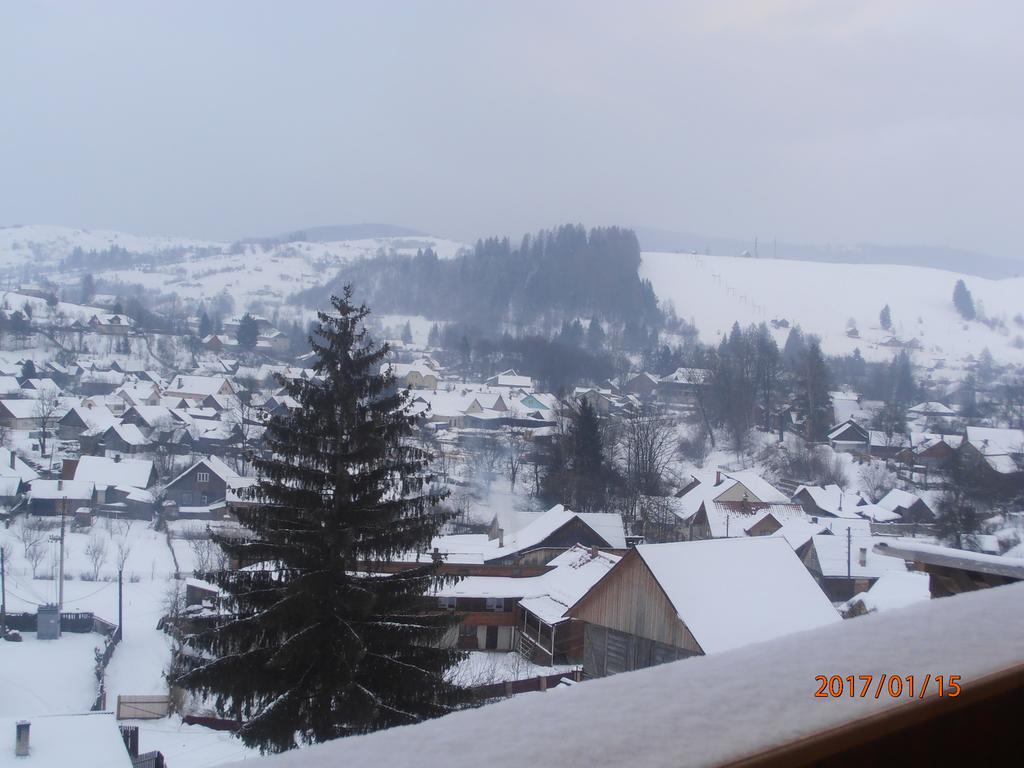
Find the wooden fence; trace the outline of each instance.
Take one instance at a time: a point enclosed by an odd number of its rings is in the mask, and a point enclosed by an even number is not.
[[[169,695],[162,695],[121,695],[117,696],[116,715],[116,720],[133,719],[160,719],[169,715],[171,699]]]
[[[476,701],[496,698],[507,697],[527,692],[544,691],[559,684],[563,679],[568,679],[574,682],[582,681],[582,668],[576,668],[568,672],[535,677],[519,680],[506,681],[472,687],[468,689],[471,698]]]

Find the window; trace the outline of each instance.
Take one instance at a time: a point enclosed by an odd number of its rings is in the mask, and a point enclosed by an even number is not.
[[[496,612],[502,612],[505,610],[504,603],[504,598],[486,598],[486,610]]]
[[[201,494],[201,499],[200,504],[202,505],[206,505],[209,503],[207,494],[203,494],[202,496]]]
[[[185,505],[190,505],[192,502],[192,492],[183,492],[182,497],[182,503]]]
[[[859,549],[858,563],[862,567],[866,566],[867,552],[867,548],[863,547]]]
[[[455,610],[457,597],[439,597],[439,603],[440,607],[449,610]]]
[[[477,627],[474,625],[469,625],[463,623],[459,625],[459,637],[470,637],[475,638],[477,635]]]
[[[209,483],[210,479],[210,472],[197,472],[197,482],[201,484]]]

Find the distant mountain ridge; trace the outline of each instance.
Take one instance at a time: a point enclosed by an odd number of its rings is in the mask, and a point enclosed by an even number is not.
[[[1024,261],[1020,261],[962,249],[937,246],[890,246],[870,244],[861,244],[854,246],[831,246],[794,244],[762,239],[758,243],[756,256],[767,258],[830,263],[885,264],[936,268],[991,279],[1000,279],[1024,275]],[[680,251],[735,256],[747,253],[755,255],[754,242],[735,238],[711,237],[693,233],[639,227],[635,229],[643,251]]]

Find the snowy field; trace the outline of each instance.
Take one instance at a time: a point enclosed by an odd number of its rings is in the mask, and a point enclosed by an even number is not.
[[[904,340],[920,339],[924,354],[955,359],[989,348],[998,361],[1024,363],[1024,349],[1016,349],[1010,342],[1024,331],[1012,318],[1024,310],[1024,278],[989,280],[940,270],[908,266],[840,264],[671,253],[644,252],[640,276],[650,280],[660,301],[671,301],[679,318],[694,319],[704,341],[714,342],[737,321],[743,326],[783,318],[821,336],[826,353],[848,354],[858,347],[866,359],[890,360],[894,350],[876,345],[892,333]],[[1003,317],[1008,327],[1005,335],[978,322],[964,323],[952,305],[953,287],[961,277],[989,317]],[[890,305],[894,327],[891,333],[879,328],[879,314],[884,304]],[[846,337],[847,322],[853,317],[862,338],[853,339]],[[784,328],[775,335],[781,345],[789,331]]]
[[[64,602],[66,611],[88,611],[115,624],[118,618],[118,591],[116,577],[117,543],[130,547],[125,565],[123,639],[115,651],[105,675],[108,709],[114,709],[118,695],[164,694],[168,691],[165,673],[170,661],[171,639],[156,627],[174,593],[183,583],[173,580],[174,566],[164,534],[139,521],[127,526],[98,519],[91,531],[66,533],[67,574],[73,578],[64,582]],[[94,649],[103,645],[102,635],[67,633],[55,641],[37,641],[35,633],[24,633],[22,643],[0,643],[0,716],[14,717],[87,711],[95,700]],[[143,751],[159,749],[174,768],[205,768],[255,755],[230,734],[196,726],[186,726],[177,716],[153,721],[129,721],[140,728],[140,746]],[[50,578],[32,578],[31,563],[26,559],[17,521],[9,528],[0,527],[0,542],[8,544],[11,559],[7,573],[7,603],[9,612],[34,611],[40,603],[56,601],[56,582]],[[101,537],[107,541],[108,556],[99,569],[98,580],[80,580],[83,572],[90,578],[93,567],[87,552],[91,541]],[[47,540],[45,557],[38,569],[39,576],[50,575],[54,545]]]

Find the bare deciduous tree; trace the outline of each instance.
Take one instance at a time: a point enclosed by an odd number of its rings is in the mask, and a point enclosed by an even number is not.
[[[527,446],[523,430],[510,426],[505,429],[506,464],[507,472],[510,483],[510,489],[514,491],[517,478],[527,451]]]
[[[46,549],[41,541],[33,541],[26,546],[24,554],[26,559],[31,566],[33,579],[37,578],[37,574],[38,568],[44,558]]]
[[[37,422],[40,435],[40,451],[42,455],[46,455],[46,441],[56,419],[57,412],[60,405],[59,391],[52,388],[43,388],[40,392],[34,408],[34,416]]]
[[[90,538],[84,550],[92,568],[91,575],[93,581],[97,580],[101,569],[107,558],[107,540],[102,536],[98,534],[94,534]]]

